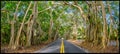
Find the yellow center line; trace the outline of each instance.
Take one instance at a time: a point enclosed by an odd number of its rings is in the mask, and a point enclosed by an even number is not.
[[[62,41],[60,49],[60,53],[64,53],[64,47],[63,38]]]

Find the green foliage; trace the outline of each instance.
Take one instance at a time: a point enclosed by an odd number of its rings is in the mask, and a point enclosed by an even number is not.
[[[48,40],[48,36],[41,36],[40,38],[41,42],[42,40],[43,42]]]
[[[60,2],[54,1],[41,1],[37,3],[38,7],[38,12],[39,12],[38,16],[35,21],[36,24],[36,20],[38,20],[38,24],[39,23],[42,30],[42,31],[46,34],[38,37],[34,37],[34,42],[37,41],[38,41],[39,44],[41,40],[42,41],[44,42],[48,40],[49,38],[48,34],[50,26],[50,22],[51,16],[50,17],[51,11],[52,10],[53,10],[52,14],[53,24],[52,31],[53,32],[52,35],[53,38],[56,32],[57,27],[58,29],[58,34],[60,34],[60,37],[63,37],[65,33],[69,31],[71,33],[67,36],[72,35],[71,34],[73,30],[72,31],[72,26],[74,25],[73,21],[74,21],[78,24],[77,28],[78,34],[77,38],[80,39],[84,36],[84,38],[86,38],[85,36],[85,32],[86,28],[84,27],[87,27],[89,23],[95,23],[95,25],[98,25],[98,31],[99,29],[98,33],[100,33],[99,35],[102,35],[101,34],[103,22],[101,10],[100,8],[97,9],[101,11],[98,12],[98,16],[95,18],[97,19],[95,22],[94,18],[95,20],[94,14],[95,16],[94,11],[89,13],[88,11],[88,9],[89,11],[88,6],[85,2],[86,1],[78,1],[78,7],[79,5],[82,9],[84,14],[87,16],[87,14],[90,14],[91,17],[89,21],[85,22],[81,16],[81,14],[79,10],[75,7],[74,7],[71,5],[62,5],[62,2],[58,1]],[[11,36],[10,31],[11,33],[11,25],[8,21],[8,17],[9,15],[10,22],[14,17],[14,15],[16,7],[18,3],[18,1],[1,1],[1,9],[4,10],[9,11],[7,12],[1,12],[1,40],[2,44],[8,44]],[[15,36],[20,26],[20,24],[22,21],[26,11],[29,5],[30,1],[21,1],[21,3],[19,7],[18,6],[18,10],[17,15],[20,14],[15,22],[15,33],[16,31]],[[114,29],[115,29],[119,28],[117,27],[119,23],[118,24],[119,20],[118,22],[119,16],[119,11],[116,10],[120,9],[118,7],[119,2],[117,1],[112,1],[111,0],[110,5],[112,11],[112,15],[115,22]],[[25,19],[25,22],[27,22],[29,18],[32,13],[33,8],[34,4],[34,3],[33,1],[32,6],[28,12],[28,13]],[[111,36],[111,39],[116,39],[117,34],[113,34],[113,36]],[[110,15],[108,11],[107,7],[105,4],[106,9],[106,13],[109,15]],[[20,38],[23,40],[26,40],[25,36],[24,36]],[[26,28],[27,25],[24,25],[23,28]],[[50,7],[50,9],[46,10],[44,9],[48,8]],[[60,3],[60,5],[58,4],[56,5],[55,3]],[[108,26],[108,33],[110,29]],[[41,12],[39,11],[41,11],[44,10],[46,11]],[[107,19],[107,21],[111,20],[109,19],[111,18]],[[34,29],[38,29],[38,27],[37,27]],[[100,39],[97,40],[101,40],[101,37],[101,36],[100,37]],[[34,27],[39,25],[34,24],[36,25]],[[73,4],[74,4],[73,0],[72,3]],[[84,24],[88,23],[87,24],[87,25]],[[73,19],[78,19],[76,20]],[[37,34],[39,33],[38,31]],[[69,2],[68,0],[67,2]],[[57,7],[54,7],[55,6]],[[7,15],[8,13],[8,16]]]

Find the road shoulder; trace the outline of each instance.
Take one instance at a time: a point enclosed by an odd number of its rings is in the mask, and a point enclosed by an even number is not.
[[[79,48],[87,53],[89,53],[89,51],[81,47],[72,41],[71,40],[67,40],[68,42]]]

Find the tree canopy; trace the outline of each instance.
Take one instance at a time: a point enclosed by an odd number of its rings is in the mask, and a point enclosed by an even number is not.
[[[77,40],[82,39],[86,40],[87,42],[96,43],[95,45],[100,44],[102,44],[104,49],[106,47],[109,40],[117,40],[120,38],[120,34],[119,36],[118,33],[119,25],[118,27],[119,21],[119,1],[1,1],[1,43],[2,45],[9,44],[9,47],[12,49],[17,49],[21,46],[28,47],[32,45],[35,45],[40,44],[46,42],[50,42],[54,41],[59,38],[65,38],[66,40],[69,39],[73,39]]]

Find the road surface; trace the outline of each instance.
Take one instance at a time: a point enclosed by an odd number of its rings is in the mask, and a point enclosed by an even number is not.
[[[34,52],[35,53],[60,53],[60,50],[62,39],[59,39],[54,42],[43,48],[39,50]],[[84,50],[77,46],[65,40],[63,41],[64,45],[64,53],[86,53]]]

